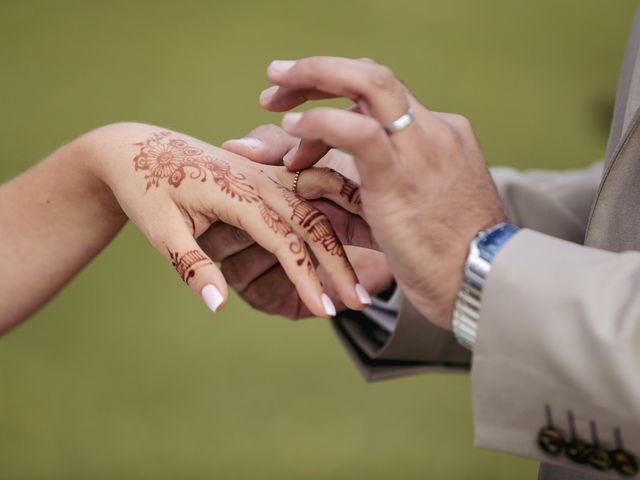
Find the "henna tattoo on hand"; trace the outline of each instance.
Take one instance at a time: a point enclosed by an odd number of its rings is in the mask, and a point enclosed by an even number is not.
[[[356,206],[360,206],[362,202],[361,199],[359,186],[354,183],[345,177],[343,177],[344,181],[343,185],[339,193],[343,197],[347,198],[350,203]]]
[[[187,176],[192,179],[206,182],[210,173],[215,184],[219,186],[223,192],[240,201],[251,203],[256,202],[260,199],[253,186],[247,183],[245,175],[233,173],[230,164],[222,160],[206,155],[203,150],[192,146],[182,139],[168,138],[174,133],[169,131],[155,132],[145,141],[133,144],[141,149],[133,159],[135,169],[149,172],[144,176],[147,181],[146,192],[152,187],[159,187],[161,181],[166,179],[169,184],[177,188]]]
[[[331,175],[333,175],[337,178],[342,182],[342,186],[339,195],[346,198],[351,205],[360,206],[361,204],[360,189],[359,185],[355,183],[351,180],[339,172],[335,170],[331,169],[327,169],[326,172]]]
[[[321,244],[326,251],[335,256],[344,257],[346,256],[343,248],[332,228],[330,222],[325,214],[317,210],[305,200],[293,192],[283,187],[280,187],[284,197],[288,204],[292,209],[291,220],[295,220],[312,236],[313,240]]]
[[[211,260],[198,250],[191,250],[181,255],[176,252],[173,252],[169,249],[167,249],[173,266],[184,282],[188,284],[195,275],[197,270],[207,265],[212,265]]]
[[[289,245],[289,249],[292,254],[296,255],[300,255],[296,262],[300,266],[306,265],[308,272],[311,272],[313,268],[313,265],[311,260],[307,249],[304,243],[297,234],[292,231],[287,235],[293,237],[293,238]]]
[[[267,225],[274,233],[279,234],[285,236],[294,231],[293,230],[292,227],[283,221],[282,217],[263,201],[260,205],[260,212],[263,219]]]
[[[263,201],[260,205],[260,211],[263,219],[267,225],[274,233],[282,235],[286,238],[290,237],[289,249],[292,254],[299,256],[296,261],[298,266],[306,265],[308,271],[311,271],[313,266],[304,243],[293,230],[293,228],[283,220],[281,216]]]

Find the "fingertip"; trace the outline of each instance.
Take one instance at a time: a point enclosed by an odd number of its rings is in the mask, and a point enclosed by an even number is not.
[[[223,148],[233,153],[243,156],[252,160],[255,160],[259,154],[263,152],[265,146],[264,142],[259,139],[251,137],[244,137],[239,139],[232,139],[225,141],[222,145]]]
[[[333,302],[329,296],[325,293],[322,293],[321,298],[322,305],[325,313],[329,318],[336,316],[337,312],[336,313],[336,308]]]
[[[282,159],[285,166],[289,167],[295,159],[298,151],[298,146],[296,146],[284,155],[283,159]]]
[[[259,100],[260,105],[266,108],[271,102],[280,88],[277,86],[272,86],[265,89],[260,93]]]
[[[292,131],[296,129],[296,128],[300,123],[304,114],[300,112],[292,112],[284,115],[282,121],[283,129],[289,133],[293,133]]]
[[[367,307],[371,305],[372,305],[372,299],[370,295],[363,285],[359,283],[357,283],[354,289],[359,300],[363,306]]]
[[[277,77],[284,73],[288,72],[296,63],[296,61],[290,60],[275,60],[270,63],[267,69],[267,74],[269,78],[273,77]]]
[[[216,312],[220,311],[223,307],[225,303],[225,297],[221,291],[215,285],[211,284],[207,284],[202,288],[201,292],[201,296],[206,305],[208,306],[211,311]]]

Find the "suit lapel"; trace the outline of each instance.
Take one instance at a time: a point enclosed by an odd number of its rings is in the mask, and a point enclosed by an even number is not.
[[[640,185],[635,185],[640,176],[640,7],[636,13],[624,60],[616,98],[616,102],[605,162],[604,174],[593,205],[586,234],[585,245],[616,251],[631,249],[640,250],[640,213],[633,213],[640,208]]]
[[[638,109],[630,122],[625,134],[614,151],[612,158],[608,163],[595,200],[586,234],[585,245],[601,248],[613,251],[640,250],[640,109]]]
[[[629,95],[632,90],[632,83],[639,83],[637,77],[638,73],[638,56],[640,53],[640,7],[636,12],[631,32],[624,55],[623,64],[617,88],[615,108],[608,143],[606,155],[607,165],[613,159],[615,151],[618,147],[623,134],[624,127],[628,127],[628,122],[624,120],[629,118]]]

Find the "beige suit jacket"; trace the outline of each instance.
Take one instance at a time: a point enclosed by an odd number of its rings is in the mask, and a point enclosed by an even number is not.
[[[524,227],[498,254],[484,290],[477,343],[471,367],[476,446],[541,460],[540,479],[561,479],[622,478],[613,467],[601,472],[585,461],[573,440],[582,440],[609,453],[621,448],[640,462],[640,53],[640,19],[637,13],[625,57],[605,163],[583,171],[522,173],[506,168],[493,169],[494,178],[512,222]],[[371,380],[434,370],[468,370],[471,359],[469,352],[458,346],[451,334],[432,325],[407,302],[402,299],[392,333],[385,332],[354,312],[344,313],[333,321],[337,332],[364,375]],[[540,443],[542,430],[550,424],[565,440],[564,449],[552,456]]]

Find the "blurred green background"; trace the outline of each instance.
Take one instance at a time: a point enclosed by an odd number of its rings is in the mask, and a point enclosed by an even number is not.
[[[115,242],[38,315],[0,341],[0,479],[276,479],[430,478],[477,479],[535,478],[535,462],[473,448],[469,382],[466,376],[429,375],[367,385],[356,372],[326,322],[316,319],[295,323],[257,313],[234,297],[224,312],[213,316],[178,279],[138,232],[128,226]],[[206,1],[62,1],[1,1],[0,6],[0,146],[0,180],[7,181],[61,144],[94,127],[121,120],[135,120],[173,128],[217,144],[265,122],[279,122],[279,116],[259,110],[256,96],[267,85],[264,72],[269,61],[318,54],[371,57],[390,66],[431,109],[462,112],[473,120],[489,163],[522,167],[559,168],[583,166],[603,156],[619,66],[636,2],[631,0],[540,0],[520,3],[510,0]]]

